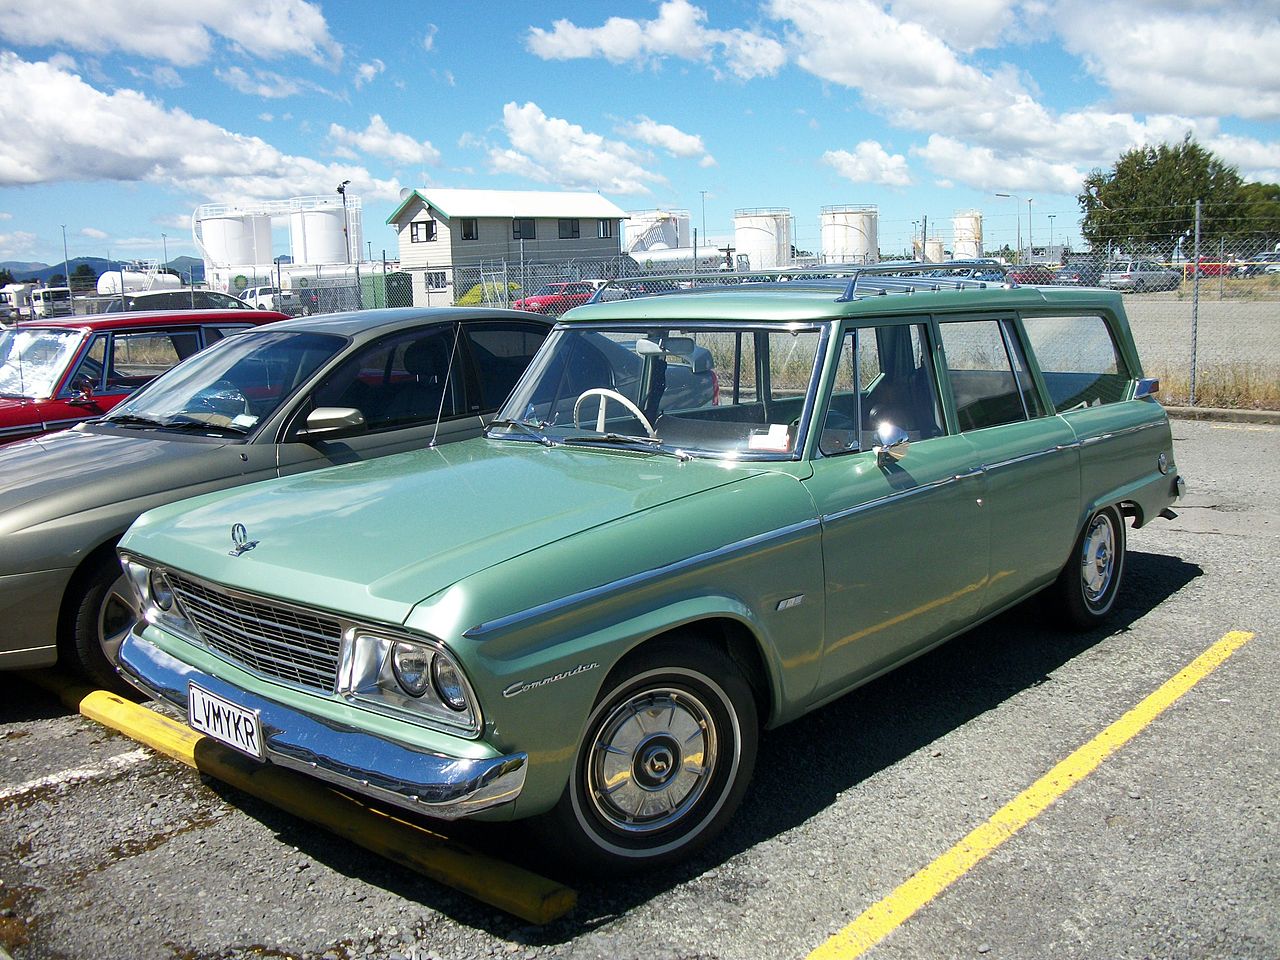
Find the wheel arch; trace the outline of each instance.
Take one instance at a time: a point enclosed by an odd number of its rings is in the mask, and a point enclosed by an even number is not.
[[[77,610],[79,592],[82,586],[91,575],[93,568],[107,556],[113,555],[123,533],[117,532],[86,552],[67,582],[59,602],[59,609],[57,621],[57,635],[58,657],[61,662],[64,657],[72,657],[74,644],[73,635]]]

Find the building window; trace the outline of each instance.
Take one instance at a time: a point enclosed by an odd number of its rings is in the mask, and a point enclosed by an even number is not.
[[[433,220],[414,222],[410,224],[411,242],[416,243],[434,241],[436,238],[436,222]]]
[[[602,239],[612,238],[614,234],[614,221],[607,219],[598,219],[597,236]]]
[[[442,290],[446,288],[447,284],[446,271],[430,271],[426,273],[426,285],[428,290]]]
[[[464,241],[474,241],[478,239],[478,226],[476,218],[463,218],[461,221],[461,239]]]
[[[580,238],[580,221],[577,219],[559,219],[559,239],[576,239]]]
[[[513,239],[518,239],[531,240],[536,239],[536,233],[535,220],[531,218],[517,218],[513,220]]]

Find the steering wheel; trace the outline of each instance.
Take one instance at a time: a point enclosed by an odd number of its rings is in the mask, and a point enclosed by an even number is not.
[[[605,413],[607,400],[611,399],[615,400],[640,421],[650,438],[657,438],[656,430],[639,407],[626,397],[614,390],[606,388],[592,388],[582,392],[575,402],[573,413],[574,427],[582,429],[579,415],[584,400],[592,395],[601,397],[595,430],[601,433],[605,432]]]

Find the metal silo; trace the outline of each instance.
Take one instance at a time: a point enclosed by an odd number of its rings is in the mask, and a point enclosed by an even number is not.
[[[981,212],[976,210],[957,211],[952,220],[954,238],[953,243],[953,259],[973,259],[983,257],[983,224]]]
[[[866,263],[878,262],[878,207],[874,205],[832,205],[822,207],[820,211],[822,255],[825,262]]]
[[[735,249],[738,256],[747,255],[751,269],[774,269],[789,266],[792,259],[791,216],[789,208],[743,208],[734,211]]]
[[[212,266],[245,265],[268,265],[272,263],[272,217],[266,214],[225,205],[205,205],[196,209],[193,218],[193,237],[206,263]]]
[[[322,196],[292,198],[289,202],[290,251],[294,263],[307,265],[338,264],[359,260],[363,251],[360,198],[347,195],[345,209],[341,199]],[[350,242],[346,241],[349,230]]]

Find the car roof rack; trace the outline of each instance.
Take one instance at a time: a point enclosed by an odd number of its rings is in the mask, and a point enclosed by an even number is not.
[[[1007,280],[1008,267],[998,261],[989,259],[938,261],[896,261],[873,264],[825,264],[784,269],[643,275],[611,279],[597,289],[588,303],[669,295],[684,295],[717,292],[734,286],[748,286],[751,293],[772,292],[796,292],[797,286],[816,292],[836,292],[835,302],[847,302],[866,296],[880,296],[892,293],[938,292],[946,290],[983,289],[994,286],[1012,287],[1017,285]]]

